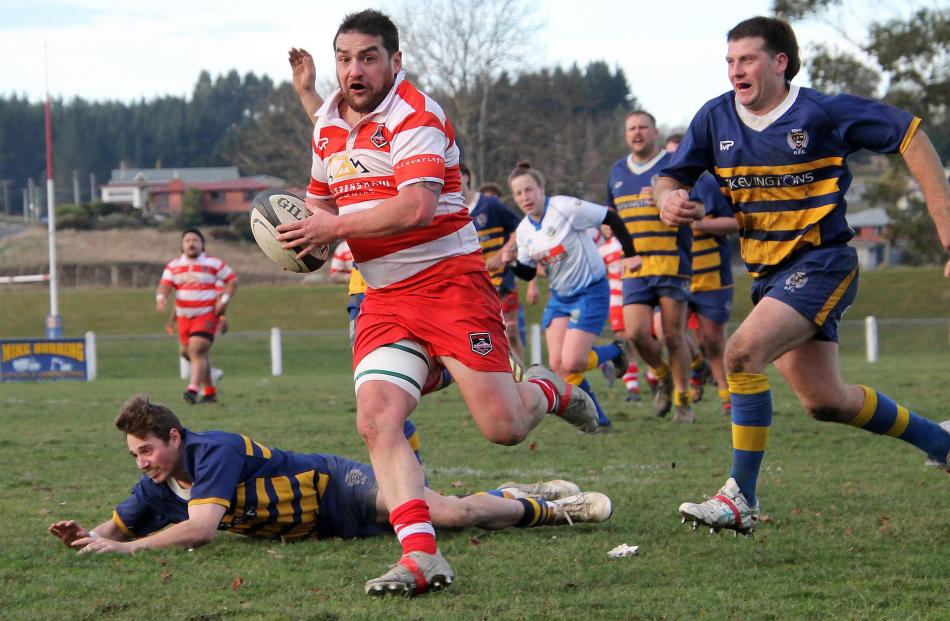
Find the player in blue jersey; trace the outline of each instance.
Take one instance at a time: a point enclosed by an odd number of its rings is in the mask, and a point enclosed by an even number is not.
[[[520,162],[509,176],[509,184],[517,204],[526,215],[517,228],[517,250],[510,248],[505,253],[506,261],[512,262],[519,277],[532,281],[540,264],[548,277],[551,297],[545,309],[542,321],[547,342],[550,368],[567,382],[584,390],[595,402],[602,431],[608,431],[611,425],[583,374],[608,361],[613,361],[621,377],[628,366],[622,342],[594,346],[608,319],[610,294],[605,266],[590,231],[604,224],[610,226],[623,249],[625,270],[639,269],[640,259],[635,254],[632,240],[619,216],[611,209],[567,196],[545,196],[544,177],[526,162]]]
[[[655,189],[665,223],[683,225],[703,217],[704,211],[685,191],[707,170],[713,173],[732,205],[740,225],[741,254],[754,280],[751,297],[756,305],[727,343],[725,363],[732,404],[733,463],[730,477],[718,495],[703,502],[680,505],[682,519],[746,533],[756,529],[759,513],[756,485],[772,419],[772,400],[765,368],[772,362],[791,387],[809,415],[818,420],[847,424],[904,440],[923,451],[932,463],[947,469],[950,450],[950,424],[939,425],[916,414],[870,386],[845,384],[838,367],[837,323],[855,298],[858,279],[856,251],[847,245],[853,234],[845,219],[845,194],[852,178],[844,159],[858,149],[901,154],[920,186],[944,248],[950,249],[950,192],[942,165],[927,135],[919,127],[920,119],[900,109],[850,95],[828,95],[790,84],[800,65],[797,42],[790,25],[779,19],[758,17],[743,21],[728,33],[727,66],[733,90],[707,103],[696,115],[671,163],[662,172]],[[950,278],[950,262],[944,272]]]
[[[471,190],[471,170],[463,163],[460,168],[463,196],[478,235],[479,241],[492,282],[501,298],[506,330],[511,350],[520,361],[525,358],[519,330],[519,311],[520,305],[515,273],[503,260],[502,249],[513,237],[521,218],[505,205],[498,197]]]
[[[642,266],[638,273],[625,273],[623,283],[623,313],[627,335],[658,381],[654,397],[655,415],[664,417],[675,405],[674,422],[693,422],[689,394],[690,356],[686,340],[686,319],[690,288],[691,266],[690,252],[691,232],[688,226],[669,226],[660,221],[659,210],[653,196],[652,183],[658,172],[670,160],[670,155],[659,149],[657,141],[659,137],[654,117],[646,111],[637,110],[628,114],[625,123],[625,139],[632,153],[616,162],[611,170],[608,183],[608,206],[616,209],[633,239],[637,254],[642,258]],[[652,334],[653,311],[656,306],[660,307],[663,343]],[[663,359],[663,344],[669,351],[669,364]]]
[[[210,543],[219,529],[258,538],[290,540],[333,537],[364,537],[392,531],[385,506],[378,497],[375,477],[370,466],[334,455],[300,454],[264,446],[243,435],[219,431],[196,432],[183,427],[174,412],[139,395],[123,405],[114,425],[125,434],[129,452],[143,475],[130,496],[116,507],[112,517],[89,531],[70,519],[51,524],[49,532],[81,553],[104,552],[132,553],[138,550],[181,546],[192,547]],[[463,497],[446,497],[425,489],[435,525],[444,528],[478,527],[492,529],[563,524],[571,522],[602,522],[610,517],[612,507],[609,498],[596,492],[583,493],[571,482],[558,480],[536,485],[504,483],[499,490]]]

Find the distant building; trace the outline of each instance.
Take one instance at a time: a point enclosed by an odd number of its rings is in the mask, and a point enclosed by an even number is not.
[[[850,243],[857,251],[860,268],[865,269],[873,269],[882,265],[890,265],[897,262],[896,251],[891,240],[886,237],[887,229],[891,223],[891,219],[884,208],[877,207],[846,214],[849,226],[855,231],[855,236]]]
[[[101,187],[103,202],[127,205],[153,213],[174,216],[182,210],[185,192],[193,189],[202,192],[202,207],[205,214],[225,216],[231,213],[249,211],[254,195],[265,189],[285,186],[287,182],[278,178],[264,175],[241,177],[236,167],[209,167],[205,168],[132,169],[114,169],[109,182]]]

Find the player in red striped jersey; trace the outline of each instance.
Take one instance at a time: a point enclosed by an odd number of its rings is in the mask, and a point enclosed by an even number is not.
[[[397,28],[385,14],[369,9],[346,16],[333,39],[339,88],[318,111],[313,140],[313,163],[307,195],[308,219],[278,227],[285,248],[300,246],[304,254],[319,244],[346,239],[369,287],[358,320],[354,356],[358,429],[366,444],[391,521],[403,549],[403,557],[388,573],[365,584],[367,594],[415,594],[447,586],[455,576],[437,549],[428,504],[423,500],[424,475],[403,434],[403,423],[416,406],[431,369],[443,365],[450,371],[483,435],[497,444],[518,444],[548,411],[558,414],[584,430],[596,431],[597,419],[593,404],[583,391],[573,391],[546,368],[529,370],[530,381],[516,384],[512,377],[500,301],[488,276],[475,231],[462,199],[458,150],[453,129],[439,105],[404,78]]]
[[[165,267],[156,294],[156,311],[161,312],[165,309],[169,292],[175,290],[175,306],[181,355],[190,361],[190,380],[183,397],[186,402],[192,404],[198,402],[200,393],[200,402],[207,403],[217,401],[216,390],[211,379],[210,349],[220,321],[225,318],[225,311],[236,289],[237,277],[223,260],[204,254],[204,236],[196,229],[186,229],[181,236],[182,255],[172,261]],[[220,280],[224,292],[219,296],[215,286]]]

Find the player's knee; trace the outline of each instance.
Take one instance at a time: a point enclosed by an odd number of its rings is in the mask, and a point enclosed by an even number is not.
[[[381,403],[374,404],[361,401],[357,409],[357,431],[367,447],[371,449],[381,443],[404,440],[404,417],[400,419],[399,413]]]
[[[744,342],[735,338],[730,340],[724,353],[724,367],[728,373],[759,373],[763,371],[764,366],[758,359],[753,349]]]
[[[504,446],[512,446],[521,443],[527,435],[528,431],[520,421],[509,415],[500,413],[491,417],[492,423],[490,427],[481,429],[484,437],[490,442]]]

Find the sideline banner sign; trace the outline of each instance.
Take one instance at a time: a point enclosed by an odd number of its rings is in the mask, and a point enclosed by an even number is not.
[[[81,338],[68,338],[48,339],[37,338],[33,339],[0,339],[0,381],[87,380],[87,356],[85,340]]]

